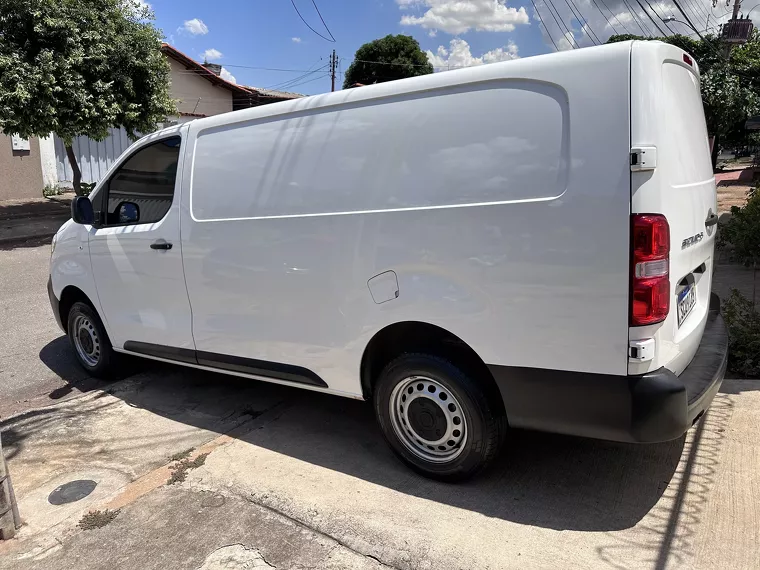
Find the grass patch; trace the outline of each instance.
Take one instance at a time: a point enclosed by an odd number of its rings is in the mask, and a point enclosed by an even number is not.
[[[746,377],[760,377],[760,313],[750,300],[745,297],[737,290],[733,289],[730,297],[723,304],[722,311],[729,333],[729,360],[728,365],[729,369]]]
[[[79,522],[78,525],[82,530],[91,530],[104,527],[105,526],[114,520],[119,513],[121,509],[111,510],[107,509],[103,511],[97,510],[86,513]]]
[[[176,453],[169,457],[170,461],[179,461],[189,457],[193,450],[194,449],[190,448],[189,449]]]
[[[177,464],[171,467],[172,473],[171,477],[167,482],[167,484],[172,484],[184,482],[186,479],[188,471],[200,467],[205,463],[208,453],[204,453],[191,460],[184,458],[180,460]]]

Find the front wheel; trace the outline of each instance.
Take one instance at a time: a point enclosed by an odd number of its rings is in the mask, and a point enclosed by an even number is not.
[[[111,344],[102,322],[98,315],[88,304],[81,302],[75,302],[69,311],[67,328],[69,338],[79,362],[88,373],[97,378],[107,378],[112,374],[115,355]]]
[[[386,365],[377,382],[374,396],[375,412],[384,435],[393,450],[403,462],[419,473],[432,478],[448,481],[464,480],[483,470],[497,455],[505,436],[506,420],[500,407],[473,378],[446,360],[426,354],[406,354]]]

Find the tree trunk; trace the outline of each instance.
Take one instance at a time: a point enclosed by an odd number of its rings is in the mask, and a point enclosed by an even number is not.
[[[714,172],[717,164],[719,151],[719,147],[720,137],[717,135],[715,135],[711,154],[712,166]]]
[[[81,171],[79,167],[71,144],[66,144],[65,148],[68,159],[71,166],[73,175],[72,180],[73,187],[76,195],[81,196],[83,195],[81,187]]]

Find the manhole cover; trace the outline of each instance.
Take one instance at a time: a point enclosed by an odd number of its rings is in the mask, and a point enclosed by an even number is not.
[[[75,480],[61,485],[51,492],[48,498],[48,502],[53,505],[61,505],[74,502],[82,499],[92,493],[98,483],[92,480]]]

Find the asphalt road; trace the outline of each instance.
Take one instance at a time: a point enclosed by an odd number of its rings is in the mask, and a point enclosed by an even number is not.
[[[67,340],[53,318],[46,288],[49,269],[50,245],[33,247],[0,248],[0,418],[28,409],[42,406],[96,387],[101,383],[88,377],[76,362]]]

